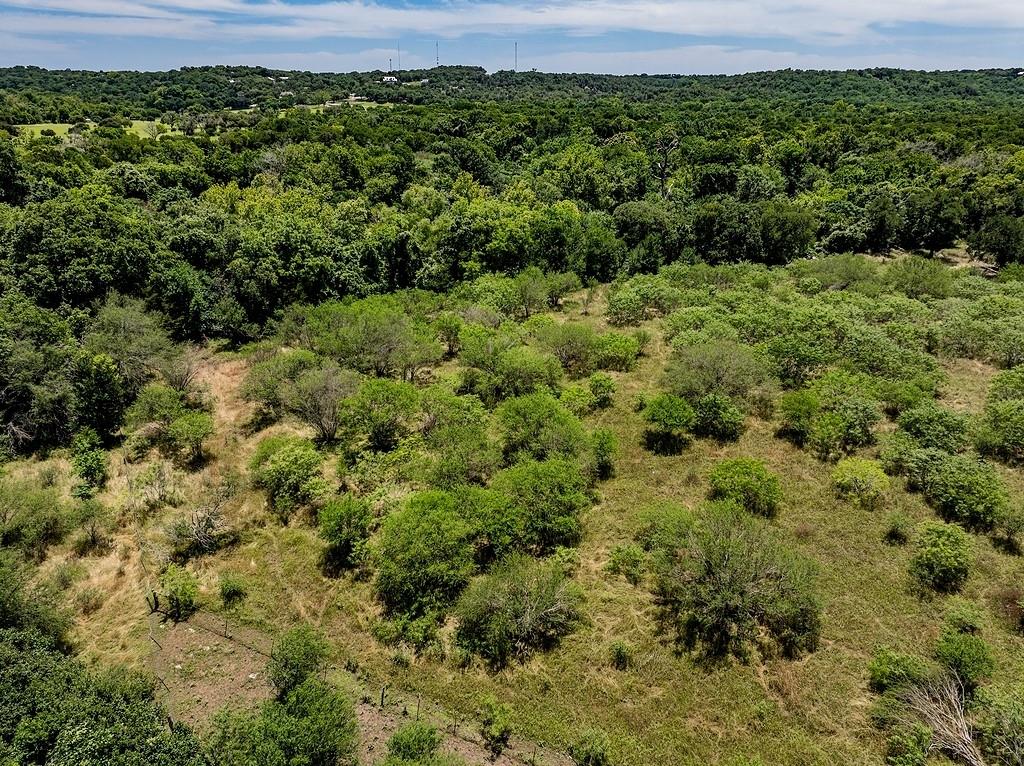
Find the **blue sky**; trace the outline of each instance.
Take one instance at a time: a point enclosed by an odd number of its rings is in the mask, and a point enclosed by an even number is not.
[[[519,41],[519,67],[561,72],[654,73],[731,73],[783,68],[856,68],[872,66],[942,69],[1024,66],[1024,1],[1015,0],[553,0],[524,2],[437,0],[382,1],[316,0],[0,0],[0,66],[30,64],[55,68],[126,69],[163,69],[202,64],[249,64],[319,71],[385,69],[390,59],[404,68],[432,66],[437,42],[442,64],[477,64],[491,71],[513,67],[513,42]]]

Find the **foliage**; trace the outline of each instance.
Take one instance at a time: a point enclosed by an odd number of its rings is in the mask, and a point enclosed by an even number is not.
[[[319,532],[327,547],[325,553],[325,564],[329,570],[333,570],[360,565],[366,554],[366,547],[369,536],[372,511],[368,502],[347,494],[327,502],[318,510]]]
[[[523,555],[504,560],[488,574],[471,584],[463,594],[455,608],[458,625],[456,638],[461,645],[485,659],[492,667],[501,668],[512,662],[526,660],[534,650],[551,648],[580,621],[582,593],[554,562],[539,562]]]
[[[995,663],[991,650],[983,639],[978,634],[949,629],[945,629],[934,647],[935,659],[954,674],[970,689],[989,678],[995,670]]]
[[[608,753],[610,746],[609,738],[604,732],[594,729],[587,729],[581,733],[573,743],[569,745],[568,752],[570,757],[576,766],[611,766],[612,761]]]
[[[973,563],[973,553],[970,538],[958,525],[928,522],[920,528],[915,552],[910,564],[910,573],[921,585],[940,592],[954,592],[960,589],[970,573]]]
[[[740,507],[751,513],[769,518],[775,515],[782,498],[782,489],[778,477],[767,469],[761,461],[749,458],[737,458],[719,462],[713,469],[709,477],[710,485],[709,497],[735,503]]]
[[[939,406],[933,402],[927,402],[902,413],[897,421],[899,426],[913,437],[922,447],[941,450],[952,453],[959,452],[966,448],[968,439],[968,424],[965,417]]]
[[[152,605],[154,609],[160,608],[167,617],[176,622],[188,619],[197,609],[198,587],[198,582],[195,576],[182,566],[171,563],[160,576],[160,594]]]
[[[992,466],[969,455],[947,456],[936,463],[926,476],[924,491],[927,500],[945,520],[959,523],[972,528],[990,530],[1007,512],[1009,504],[1008,490]]]
[[[471,543],[472,528],[467,521],[450,512],[446,504],[433,502],[437,499],[432,493],[423,493],[412,497],[404,507],[386,518],[381,526],[376,552],[378,567],[374,591],[389,614],[406,613],[419,616],[446,606],[457,597],[475,571],[473,551]]]
[[[512,723],[512,712],[510,707],[497,701],[494,697],[487,697],[482,701],[479,714],[480,722],[480,733],[486,747],[493,757],[499,757],[507,746],[514,730]]]
[[[666,455],[678,454],[686,445],[688,440],[687,431],[694,425],[695,415],[693,409],[684,399],[668,394],[659,394],[646,402],[641,413],[647,425],[644,435],[646,447],[657,454]]]
[[[838,462],[832,473],[832,483],[836,493],[839,497],[847,500],[860,507],[870,510],[876,509],[882,502],[890,486],[889,479],[877,461],[861,458],[846,458]]]
[[[258,712],[224,710],[215,717],[212,731],[204,744],[207,762],[213,766],[300,763],[321,766],[354,762],[358,738],[355,715],[352,704],[342,693],[316,678],[310,676],[278,699],[265,702]]]
[[[322,635],[307,624],[300,624],[287,631],[275,641],[267,667],[267,675],[280,700],[286,699],[309,679],[314,679],[322,672],[328,656],[329,647]]]
[[[276,514],[286,521],[296,507],[310,503],[323,493],[319,474],[322,458],[310,442],[296,437],[272,436],[260,442],[250,464],[250,469],[255,484],[266,489],[271,504]]]
[[[743,412],[727,397],[720,394],[709,394],[699,398],[694,404],[694,420],[692,428],[694,434],[714,438],[720,441],[729,442],[738,440],[745,429],[745,417]]]
[[[582,450],[585,443],[585,435],[578,419],[548,393],[534,393],[508,400],[495,409],[495,418],[503,434],[503,453],[508,464],[524,459],[542,460],[558,457],[576,457]]]
[[[658,574],[656,594],[665,619],[681,645],[710,658],[733,656],[746,657],[756,644],[769,651],[774,646],[788,658],[816,648],[821,630],[821,606],[815,591],[812,572],[809,564],[779,545],[768,533],[760,521],[746,517],[727,507],[711,511],[691,531],[679,556]]]

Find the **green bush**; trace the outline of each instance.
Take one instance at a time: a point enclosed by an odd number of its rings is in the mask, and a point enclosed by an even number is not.
[[[623,545],[619,545],[612,549],[606,569],[611,573],[622,576],[633,585],[639,584],[643,577],[645,560],[644,549],[634,542]]]
[[[620,671],[628,669],[633,662],[631,646],[620,640],[616,640],[611,643],[609,647],[609,660],[613,668]]]
[[[218,589],[222,604],[226,608],[232,607],[244,600],[248,593],[248,586],[245,580],[233,573],[228,572],[221,575]]]
[[[588,490],[588,481],[576,463],[566,460],[550,460],[545,462],[526,461],[501,472],[494,477],[490,489],[510,499],[519,519],[520,547],[539,553],[550,553],[559,547],[577,545],[582,533],[580,514],[592,505]]]
[[[1024,462],[1024,400],[999,400],[987,404],[979,423],[976,438],[976,446],[980,453],[992,456],[1012,465],[1018,465]]]
[[[942,298],[949,296],[952,291],[952,271],[940,262],[915,256],[909,256],[897,260],[888,267],[886,274],[887,281],[896,289],[913,298],[929,297]]]
[[[324,562],[327,569],[333,571],[359,565],[363,561],[369,536],[372,511],[368,503],[350,494],[346,494],[325,503],[318,511],[319,533],[327,547],[324,556]]]
[[[993,467],[987,463],[969,455],[956,455],[946,457],[936,464],[926,477],[924,492],[926,500],[933,506],[944,520],[959,523],[971,528],[991,530],[1005,514],[1009,506],[1009,494],[1003,482]]]
[[[595,410],[597,406],[597,399],[588,387],[577,385],[572,385],[564,388],[561,392],[559,398],[560,403],[570,412],[577,417],[583,417],[589,414]]]
[[[612,477],[615,471],[615,460],[618,450],[618,443],[614,432],[610,429],[601,428],[594,431],[591,435],[591,449],[593,461],[593,472],[597,479],[606,480]]]
[[[867,510],[874,510],[880,505],[889,489],[889,479],[877,461],[860,458],[846,458],[838,462],[832,473],[832,483],[836,493],[839,497]]]
[[[616,389],[616,385],[614,379],[607,374],[598,372],[590,376],[587,381],[590,392],[594,395],[597,409],[604,409],[611,406]]]
[[[663,618],[683,647],[710,657],[747,656],[752,648],[769,640],[787,657],[814,650],[819,640],[821,625],[821,610],[810,565],[779,545],[769,534],[764,523],[728,507],[710,510],[688,535],[681,556],[659,572],[656,591]]]
[[[500,398],[521,396],[538,391],[552,391],[556,389],[562,376],[562,368],[557,358],[551,354],[542,352],[528,346],[520,346],[507,351],[500,356],[496,365],[495,378]]]
[[[710,498],[734,502],[748,512],[765,517],[775,516],[782,498],[781,484],[777,476],[768,470],[761,461],[749,458],[737,458],[720,461],[713,469],[710,475]]]
[[[548,649],[573,630],[581,618],[582,592],[557,565],[549,561],[539,561],[526,556],[516,556],[502,562],[492,572],[473,582],[462,595],[454,609],[458,624],[456,639],[460,645],[482,657],[494,668],[502,668],[512,662],[526,660],[534,651]]]
[[[475,571],[474,554],[472,543],[473,529],[467,521],[452,513],[449,506],[435,503],[437,493],[420,493],[411,497],[404,507],[386,518],[381,526],[376,553],[378,568],[374,589],[387,614],[423,615],[446,606],[458,596]]]
[[[401,725],[389,739],[387,743],[388,760],[413,764],[420,763],[434,756],[439,750],[443,737],[435,727],[423,722],[415,721]]]
[[[161,576],[160,580],[162,603],[158,603],[153,606],[160,606],[167,617],[176,622],[188,619],[197,609],[198,590],[198,582],[194,575],[183,567],[176,564],[169,564]]]
[[[206,763],[210,766],[239,766],[243,764],[307,764],[311,766],[323,766],[354,763],[358,738],[356,719],[352,704],[343,694],[319,679],[309,677],[283,698],[265,702],[258,712],[224,710],[215,717],[211,732],[205,743]]]
[[[909,542],[913,529],[913,520],[903,512],[897,512],[889,516],[884,537],[885,542],[891,545],[904,545]]]
[[[527,458],[543,460],[553,457],[577,457],[582,451],[587,440],[579,420],[548,393],[535,393],[506,401],[497,408],[494,414],[503,434],[503,452],[508,463]]]
[[[613,332],[599,334],[595,339],[594,348],[594,362],[597,369],[625,372],[633,369],[642,349],[640,342],[636,336],[629,336]]]
[[[994,376],[989,386],[986,400],[989,404],[1012,400],[1024,400],[1024,365],[1020,365],[1013,368],[1001,371]]]
[[[882,418],[876,402],[857,396],[851,396],[826,407],[812,419],[808,440],[809,446],[818,458],[826,461],[835,459],[855,448],[871,444],[874,439],[873,427]]]
[[[940,592],[954,592],[960,589],[969,575],[973,564],[973,552],[970,538],[958,525],[939,523],[925,523],[920,529],[915,553],[910,564],[910,573],[921,585]]]
[[[927,663],[916,655],[905,654],[886,648],[880,648],[875,651],[868,667],[870,688],[874,691],[880,693],[920,683],[928,677],[929,671]]]
[[[323,636],[309,625],[302,624],[289,629],[274,644],[267,667],[267,675],[277,694],[279,699],[284,699],[308,679],[317,677],[324,669],[329,653],[329,646]]]
[[[485,746],[494,758],[498,758],[508,745],[514,730],[512,722],[512,712],[510,707],[500,703],[493,697],[487,697],[482,701],[479,713],[480,721],[480,733]]]
[[[903,412],[898,419],[898,425],[915,439],[921,447],[937,449],[952,453],[959,452],[967,447],[968,439],[968,421],[964,416],[942,407],[930,401]]]
[[[587,729],[580,733],[576,740],[569,746],[568,753],[575,766],[610,766],[612,762],[608,753],[610,745],[607,735],[602,731],[595,729]]]
[[[669,392],[692,402],[702,397],[712,394],[745,401],[755,390],[776,385],[762,356],[748,346],[728,341],[719,341],[696,346],[679,348],[667,366],[666,379]]]
[[[811,390],[800,390],[786,393],[782,396],[779,407],[781,418],[779,433],[800,447],[804,446],[810,438],[814,420],[821,407],[819,397]]]
[[[968,689],[972,689],[992,675],[995,670],[995,661],[990,648],[979,635],[945,629],[934,647],[935,658],[962,681]]]
[[[644,437],[647,448],[657,454],[664,455],[679,454],[686,445],[689,439],[687,432],[694,424],[695,416],[693,409],[684,399],[668,394],[659,394],[645,402],[641,415],[648,425]]]
[[[297,507],[311,503],[324,493],[325,485],[319,473],[323,458],[310,441],[296,437],[282,436],[271,436],[260,442],[250,464],[254,484],[267,490],[270,503],[275,511],[285,522]]]
[[[368,448],[374,451],[385,452],[393,450],[400,439],[407,434],[409,421],[415,413],[418,403],[418,394],[416,388],[408,383],[384,379],[375,378],[364,381],[357,393],[346,402],[348,422],[366,437]]]
[[[214,422],[212,417],[205,412],[193,411],[188,411],[177,418],[168,425],[166,431],[166,437],[169,449],[180,457],[181,461],[187,464],[194,464],[202,458],[204,449],[203,444],[214,432]]]
[[[745,417],[743,412],[726,396],[719,394],[709,394],[698,398],[693,407],[694,413],[693,433],[699,436],[709,437],[725,442],[737,441],[745,430]]]

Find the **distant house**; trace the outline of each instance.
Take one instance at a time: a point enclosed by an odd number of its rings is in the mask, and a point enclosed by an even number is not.
[[[285,91],[281,92],[280,97],[290,97],[295,95],[293,91]]]
[[[384,84],[399,84],[399,79],[395,76],[388,75],[383,77],[381,81]]]

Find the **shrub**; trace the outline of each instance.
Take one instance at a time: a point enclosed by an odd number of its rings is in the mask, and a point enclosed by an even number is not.
[[[929,671],[927,663],[918,656],[900,653],[887,648],[881,648],[875,651],[868,667],[870,688],[877,693],[883,693],[887,691],[919,683],[927,678]]]
[[[488,751],[497,759],[507,746],[514,730],[512,723],[512,712],[509,706],[499,703],[492,697],[486,697],[483,701],[479,712],[480,718],[480,734]]]
[[[529,458],[543,460],[553,457],[575,457],[583,450],[586,440],[580,421],[548,393],[536,393],[503,402],[494,413],[503,433],[503,452],[508,462]]]
[[[164,614],[170,619],[176,622],[185,620],[197,610],[198,582],[195,577],[185,568],[176,564],[169,564],[159,579],[164,603]],[[158,602],[153,604],[155,608],[159,606]]]
[[[616,640],[611,643],[609,647],[609,656],[610,664],[617,670],[626,670],[632,663],[632,649],[628,644],[620,640]]]
[[[436,754],[440,747],[443,737],[435,727],[423,722],[415,721],[403,725],[397,729],[387,742],[388,758],[401,762],[420,763]]]
[[[612,430],[602,428],[594,431],[591,435],[591,448],[593,460],[593,471],[597,479],[606,480],[614,476],[615,466],[615,460],[618,449],[617,438]]]
[[[351,702],[341,693],[317,678],[308,678],[283,698],[266,701],[258,713],[224,710],[215,717],[212,730],[206,742],[206,758],[202,761],[210,766],[237,766],[241,764],[307,764],[317,766],[354,763],[358,737],[355,714]]]
[[[945,520],[961,523],[966,526],[983,530],[991,530],[998,520],[1003,517],[1009,505],[1009,494],[1001,479],[992,466],[969,455],[946,456],[930,471],[926,479],[924,491],[927,500]]]
[[[597,400],[593,393],[587,388],[582,386],[574,385],[563,389],[559,397],[560,403],[576,417],[583,417],[592,412],[597,406]]]
[[[72,441],[71,450],[72,455],[71,460],[73,470],[82,482],[82,488],[75,493],[87,497],[95,491],[102,488],[108,479],[108,455],[103,451],[100,439],[95,430],[88,428],[77,433]]]
[[[832,473],[832,484],[838,496],[860,507],[870,510],[877,508],[882,501],[889,488],[889,479],[877,461],[860,458],[846,458],[838,462]]]
[[[734,502],[750,513],[768,517],[774,516],[782,499],[781,485],[777,476],[768,470],[761,461],[749,458],[738,458],[720,461],[710,473],[710,498]]]
[[[415,387],[408,383],[376,378],[364,381],[356,394],[347,401],[347,419],[366,437],[369,448],[374,451],[383,452],[391,451],[408,431],[408,421],[415,412],[418,402],[418,395]]]
[[[970,538],[958,525],[940,523],[925,523],[919,533],[915,553],[910,564],[911,575],[922,585],[940,592],[954,592],[959,590],[969,575],[973,562],[973,556]]]
[[[1024,400],[1002,400],[988,403],[980,420],[976,441],[978,451],[986,455],[990,455],[1016,466],[1024,461]]]
[[[249,466],[255,484],[267,490],[269,499],[274,510],[285,522],[297,507],[311,502],[324,492],[324,484],[319,472],[323,458],[310,441],[301,438],[284,436],[273,436],[261,441]]]
[[[1013,368],[998,372],[991,381],[987,395],[988,404],[1011,400],[1024,400],[1024,365],[1020,365]]]
[[[758,353],[749,347],[731,341],[719,341],[710,343],[678,349],[669,363],[666,374],[667,387],[672,394],[693,401],[710,394],[743,400],[754,390],[774,384],[765,361]]]
[[[692,428],[694,433],[699,436],[709,437],[722,441],[728,442],[738,440],[745,429],[745,417],[743,412],[726,396],[719,394],[709,394],[699,398],[694,405],[694,422]]]
[[[798,446],[803,447],[810,437],[814,419],[821,407],[819,398],[813,391],[807,390],[787,392],[782,396],[779,407],[781,418],[779,434],[789,439]]]
[[[495,371],[495,380],[500,398],[521,396],[538,391],[555,391],[562,376],[562,368],[557,358],[552,355],[527,346],[520,346],[508,350],[499,357]]]
[[[647,401],[642,409],[642,416],[648,426],[645,432],[645,441],[647,448],[658,454],[669,455],[680,453],[688,441],[687,431],[692,427],[695,419],[694,411],[684,399],[668,394],[659,394]]]
[[[267,675],[280,700],[284,698],[310,678],[314,678],[322,672],[328,656],[329,647],[322,635],[309,625],[302,624],[292,628],[286,632],[275,642],[267,668]]]
[[[592,504],[587,491],[587,480],[576,463],[565,460],[550,460],[542,462],[526,461],[501,472],[493,478],[491,489],[511,500],[521,522],[521,546],[539,553],[549,553],[561,546],[569,546],[577,544],[581,535],[580,514]]]
[[[752,646],[769,637],[786,657],[817,648],[821,624],[821,607],[816,594],[810,565],[778,545],[760,521],[744,516],[729,508],[720,508],[709,512],[689,533],[682,555],[659,574],[656,592],[665,619],[685,649],[698,649],[708,657],[746,656]]]
[[[827,406],[812,420],[808,443],[817,457],[822,460],[833,460],[855,448],[870,444],[874,441],[873,427],[882,417],[875,402],[859,396],[850,396]]]
[[[285,382],[281,396],[287,410],[313,428],[319,441],[330,442],[335,439],[342,424],[345,411],[344,403],[346,399],[356,393],[360,387],[358,374],[350,370],[344,370],[336,362],[330,361],[317,366],[306,369],[297,375],[293,382]]]
[[[907,410],[900,415],[897,422],[900,427],[916,439],[918,444],[923,447],[937,449],[952,453],[959,452],[966,448],[968,439],[968,423],[965,417],[929,401]]]
[[[642,580],[645,560],[644,550],[637,543],[629,543],[624,545],[619,545],[612,549],[608,563],[606,568],[610,573],[623,576],[630,584],[637,585]]]
[[[1021,744],[1024,740],[1024,696],[1019,689],[1008,691],[990,691],[986,689],[984,695],[979,701],[979,715],[975,723],[979,741],[984,755],[988,757],[990,763],[996,763],[1002,766],[1021,766],[1024,761],[1022,757]]]
[[[595,404],[598,409],[603,409],[611,406],[616,389],[616,385],[614,379],[607,374],[598,372],[590,376],[587,382],[589,388],[595,399]]]
[[[643,349],[637,336],[628,336],[613,332],[608,332],[596,336],[594,344],[594,364],[597,369],[618,371],[625,372],[633,369],[637,358]]]
[[[377,548],[378,572],[374,587],[377,596],[388,614],[405,613],[418,616],[446,606],[457,597],[475,571],[473,550],[471,542],[473,531],[469,524],[444,505],[435,503],[438,493],[420,493],[410,498],[405,507],[385,519],[381,527]]]
[[[368,503],[349,494],[328,501],[318,512],[319,532],[327,547],[324,556],[324,562],[327,568],[332,571],[357,565],[363,561],[373,513]]]
[[[569,746],[568,753],[575,766],[610,766],[611,760],[608,752],[610,745],[607,735],[602,731],[595,729],[587,729],[580,733],[576,740]]]
[[[245,599],[248,593],[248,586],[244,579],[233,573],[228,572],[221,575],[219,583],[219,593],[222,603],[225,608],[230,608],[238,604]]]
[[[905,545],[910,539],[913,528],[913,520],[904,513],[898,512],[893,514],[888,518],[884,541],[891,545]]]
[[[885,276],[892,286],[911,298],[929,297],[942,298],[947,297],[953,291],[952,271],[940,262],[915,256],[899,258],[889,266]]]
[[[972,689],[991,676],[995,669],[995,661],[988,645],[979,635],[946,629],[942,633],[934,648],[935,658],[945,667],[956,674],[968,689]]]
[[[203,444],[214,432],[214,422],[212,417],[207,413],[196,411],[188,411],[177,418],[168,425],[166,431],[166,437],[168,449],[180,456],[181,461],[187,464],[193,464],[199,461],[203,455]]]
[[[536,650],[548,649],[573,630],[581,618],[582,593],[557,565],[549,561],[538,561],[526,556],[515,556],[499,564],[491,573],[473,582],[462,595],[455,609],[458,625],[456,639],[462,646],[484,658],[492,667],[501,668],[514,661],[522,661]]]

